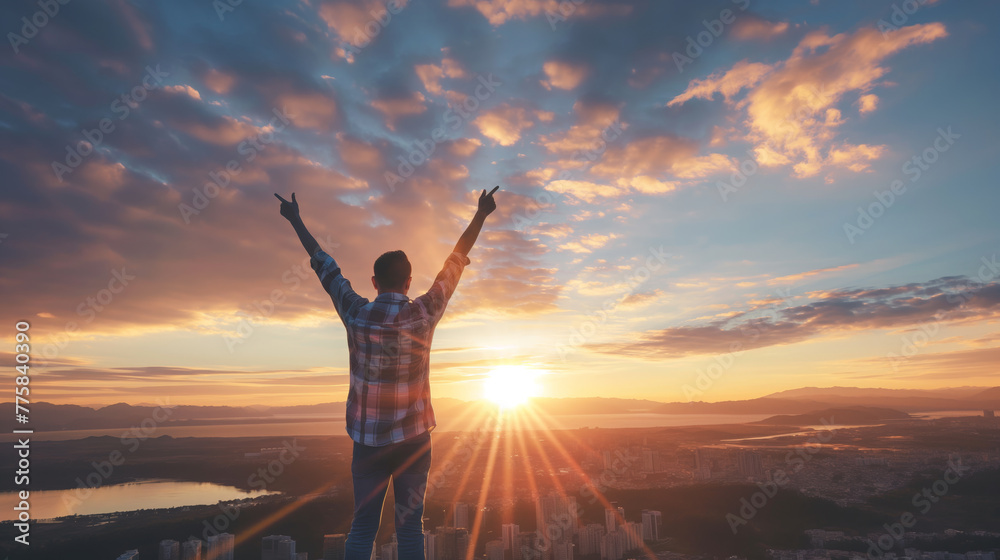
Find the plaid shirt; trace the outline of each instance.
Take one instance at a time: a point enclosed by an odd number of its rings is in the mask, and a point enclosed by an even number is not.
[[[390,292],[379,294],[373,302],[356,294],[334,259],[320,249],[312,256],[311,265],[331,299],[347,330],[350,359],[350,385],[346,410],[346,428],[353,440],[364,445],[376,447],[411,439],[433,428],[436,422],[430,399],[429,368],[429,353],[435,326],[441,318],[465,267],[470,261],[467,256],[454,251],[447,259],[429,291],[413,300],[400,293]]]

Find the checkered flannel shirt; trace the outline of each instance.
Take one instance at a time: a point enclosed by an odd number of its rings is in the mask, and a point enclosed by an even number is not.
[[[456,288],[464,268],[471,260],[457,251],[450,254],[429,291],[413,300],[400,293],[389,292],[380,294],[372,301],[357,294],[343,275],[337,261],[320,249],[311,257],[311,264],[332,301],[347,330],[350,359],[350,384],[346,412],[346,429],[354,441],[364,445],[378,447],[414,438],[436,426],[429,383],[429,354],[434,330]]]

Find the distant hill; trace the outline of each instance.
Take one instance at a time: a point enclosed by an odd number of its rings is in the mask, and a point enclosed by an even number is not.
[[[535,398],[532,403],[541,414],[553,416],[619,414],[757,414],[788,418],[807,416],[830,410],[887,410],[899,414],[930,411],[1000,409],[1000,388],[964,387],[934,390],[892,389],[841,387],[820,388],[808,387],[776,393],[755,399],[714,402],[661,402],[653,400],[597,397],[585,398]],[[139,425],[155,411],[156,405],[134,405],[119,403],[99,408],[38,402],[31,405],[31,427],[37,431],[126,428]],[[171,407],[169,422],[178,425],[234,424],[252,422],[287,421],[295,417],[330,417],[342,415],[346,406],[343,401],[316,404],[281,406],[252,405],[248,406],[208,406],[180,405]],[[433,402],[437,415],[455,417],[482,407],[482,402],[436,397]],[[0,403],[0,415],[8,420],[14,417],[14,403]],[[856,423],[868,423],[872,421],[861,412],[844,417],[857,418]],[[808,421],[796,419],[787,421],[792,424]],[[876,421],[885,420],[891,417],[878,417]]]
[[[995,404],[1000,404],[1000,387],[994,387],[980,392],[970,397],[971,400],[979,402],[991,402]]]
[[[777,415],[754,423],[768,425],[792,425],[797,426],[827,424],[854,425],[874,424],[890,420],[897,420],[910,418],[909,414],[893,409],[870,407],[849,407],[847,408],[833,408],[795,415]]]

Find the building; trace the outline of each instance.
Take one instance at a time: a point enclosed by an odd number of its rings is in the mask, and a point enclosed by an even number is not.
[[[982,415],[986,418],[995,418],[995,414],[994,410],[984,410]]]
[[[644,448],[642,451],[642,468],[645,473],[658,473],[663,471],[659,450],[650,448]]]
[[[262,560],[296,560],[296,543],[291,537],[284,535],[272,535],[262,538]]]
[[[660,511],[652,510],[642,510],[642,532],[643,540],[651,542],[660,540],[662,538],[660,535],[662,523],[662,515]]]
[[[205,556],[205,560],[233,560],[234,548],[234,535],[227,533],[221,533],[217,535],[209,536],[207,542],[207,550]]]
[[[571,542],[576,530],[578,508],[575,496],[564,496],[557,492],[553,492],[546,496],[540,497],[536,503],[536,530],[551,539],[554,543]]]
[[[398,547],[398,542],[395,534],[392,534],[391,541],[381,546],[381,560],[399,560]]]
[[[486,554],[486,560],[505,560],[504,554],[505,550],[504,540],[500,539],[487,541],[485,550]]]
[[[627,522],[620,529],[624,535],[623,540],[624,551],[626,552],[639,549],[643,547],[642,532],[642,524],[638,522]]]
[[[757,479],[763,479],[765,474],[760,452],[745,450],[740,450],[737,455],[737,469],[740,475],[746,478]]]
[[[515,524],[502,524],[501,541],[503,543],[504,551],[511,551],[508,555],[511,560],[521,560],[520,549],[518,545],[520,533],[519,525]]]
[[[180,560],[180,542],[173,540],[162,540],[159,544],[158,560]]]
[[[622,560],[625,551],[624,544],[625,546],[623,532],[619,530],[615,530],[604,534],[601,539],[601,556],[602,560]]]
[[[469,532],[465,529],[459,529],[451,527],[439,527],[435,532],[433,542],[434,556],[430,557],[434,560],[463,560],[466,558],[469,546]]]
[[[552,545],[552,560],[573,560],[574,556],[574,546],[572,542],[568,542],[556,543]]]
[[[202,560],[202,541],[196,538],[192,538],[181,545],[181,560]]]
[[[135,559],[138,555],[138,549],[133,549],[125,552],[120,555],[117,560],[131,560]]]
[[[428,530],[424,530],[424,550],[425,560],[436,560],[435,534]]]
[[[578,551],[580,555],[585,555],[601,554],[601,541],[606,532],[604,525],[593,523],[595,524],[589,524],[581,528],[578,532],[578,538],[579,546]]]
[[[460,502],[455,504],[454,517],[454,527],[458,529],[471,529],[470,520],[470,504]]]
[[[345,554],[346,534],[329,534],[324,536],[322,555],[322,560],[344,560]]]

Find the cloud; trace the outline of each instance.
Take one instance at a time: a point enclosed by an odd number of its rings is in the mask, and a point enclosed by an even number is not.
[[[701,98],[711,100],[716,93],[721,93],[727,102],[731,102],[734,96],[744,89],[757,85],[775,67],[761,63],[750,63],[745,60],[737,63],[727,71],[714,73],[704,79],[695,79],[688,86],[685,91],[667,103],[668,107],[680,105],[692,99]]]
[[[519,140],[523,131],[534,126],[536,119],[544,121],[552,119],[553,114],[542,111],[535,111],[522,107],[515,106],[508,103],[504,103],[484,112],[472,122],[484,136],[503,146],[511,146]]]
[[[741,16],[739,20],[734,24],[731,32],[734,38],[741,40],[770,40],[777,36],[784,34],[790,27],[789,22],[772,22],[749,13]]]
[[[371,102],[371,106],[382,113],[386,119],[386,125],[389,130],[395,130],[397,120],[403,117],[422,114],[428,109],[425,104],[426,98],[419,92],[413,92],[408,95],[399,97],[376,99]]]
[[[589,68],[584,64],[576,64],[554,60],[548,61],[543,64],[543,70],[547,79],[541,82],[546,89],[556,88],[566,90],[573,90],[589,75]]]
[[[672,327],[640,333],[634,341],[590,344],[587,348],[600,353],[631,356],[650,360],[667,359],[693,355],[716,354],[796,343],[826,335],[841,334],[854,331],[891,329],[911,327],[930,322],[955,323],[1000,318],[1000,283],[971,283],[964,277],[945,277],[933,281],[871,289],[848,289],[814,294],[818,299],[807,304],[775,309],[759,308],[751,312],[740,312],[703,324]]]
[[[875,110],[877,98],[869,92],[890,70],[882,64],[888,57],[911,46],[930,43],[947,36],[946,27],[938,22],[904,27],[884,34],[873,28],[863,28],[851,34],[845,33],[829,36],[823,31],[814,31],[804,37],[787,60],[773,65],[741,61],[727,71],[716,73],[703,80],[693,80],[685,91],[668,102],[668,106],[676,106],[696,98],[709,99],[720,92],[728,105],[744,114],[748,139],[754,144],[758,163],[765,167],[792,165],[795,177],[810,177],[832,168],[846,168],[856,172],[868,171],[871,162],[885,154],[885,146],[853,145],[836,138],[836,130],[844,121],[837,104],[848,94],[858,91],[861,113]],[[737,96],[744,90],[749,90],[741,99]]]
[[[625,4],[605,4],[594,2],[587,2],[567,4],[558,0],[449,0],[448,5],[452,7],[474,7],[488,20],[491,25],[498,26],[512,19],[524,19],[536,17],[547,17],[554,18],[558,21],[571,17],[590,18],[601,16],[624,16],[632,13],[632,6]]]

